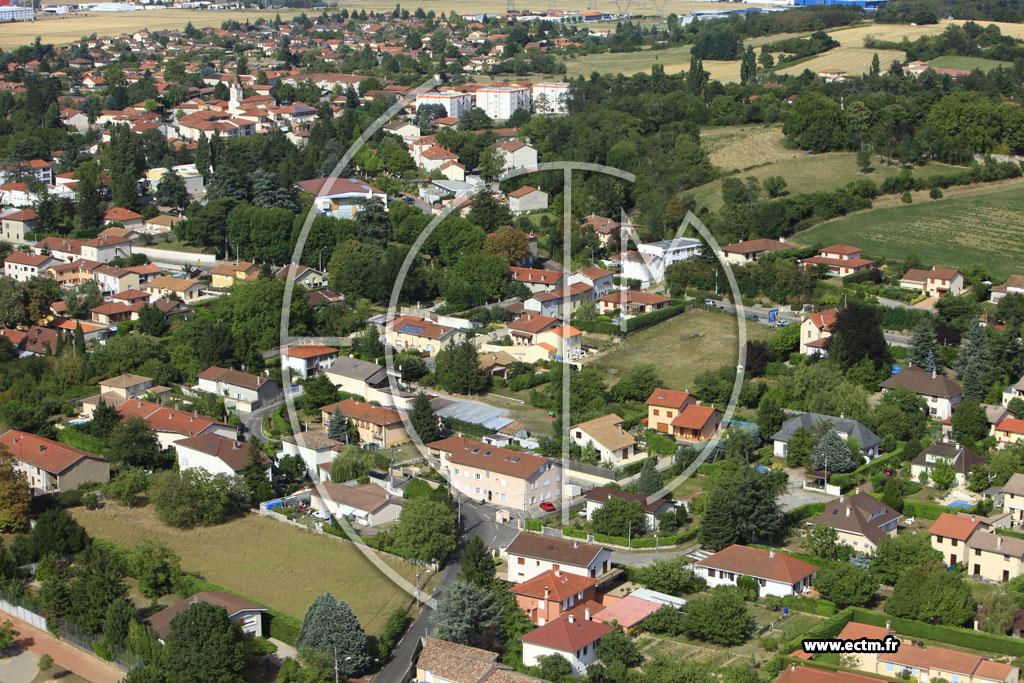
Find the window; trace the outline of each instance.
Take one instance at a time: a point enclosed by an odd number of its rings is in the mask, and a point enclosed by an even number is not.
[[[894,666],[891,662],[887,662],[886,665],[886,671],[889,672],[893,672],[894,670]]]
[[[456,475],[460,475],[460,468],[454,468],[454,474]]]
[[[653,415],[655,416],[659,416],[660,414],[658,409],[654,409],[653,411]]]
[[[474,479],[478,481],[482,479],[482,477],[480,473],[479,472],[474,474]]]
[[[957,547],[957,539],[953,538],[952,537],[951,542],[952,547]]]
[[[550,480],[549,478],[545,478],[542,485],[545,487],[549,486],[550,484]]]
[[[501,479],[500,481],[500,485],[503,487],[507,486],[507,480],[505,479]]]
[[[517,564],[520,565],[524,565],[525,563],[525,558],[521,557],[518,557],[517,560]]]

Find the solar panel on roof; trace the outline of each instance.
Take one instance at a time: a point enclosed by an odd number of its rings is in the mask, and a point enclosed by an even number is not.
[[[402,326],[398,331],[402,333],[413,334],[417,335],[423,332],[425,328],[424,327],[410,324],[407,324]]]

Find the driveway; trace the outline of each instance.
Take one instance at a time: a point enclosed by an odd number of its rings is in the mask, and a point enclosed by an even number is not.
[[[831,500],[835,497],[830,495],[802,489],[790,489],[778,497],[777,501],[781,509],[785,512],[809,503],[823,503]]]
[[[39,630],[20,620],[5,613],[0,613],[0,620],[10,620],[20,635],[15,641],[15,647],[21,647],[31,651],[32,656],[36,658],[44,654],[49,654],[58,665],[94,683],[117,683],[125,676],[124,672],[113,665],[59,640],[44,631]],[[0,667],[0,681],[12,680],[4,676]],[[23,667],[24,663],[19,663],[18,667]],[[33,679],[38,670],[33,673]],[[0,664],[1,668],[6,660]]]
[[[38,674],[38,664],[39,656],[26,648],[19,648],[16,644],[0,655],[0,681],[7,683],[31,683]]]
[[[246,414],[240,414],[240,418],[243,425],[245,425],[247,437],[251,436],[262,442],[269,440],[263,432],[262,425],[263,418],[278,408],[285,401],[281,400],[268,405]]]

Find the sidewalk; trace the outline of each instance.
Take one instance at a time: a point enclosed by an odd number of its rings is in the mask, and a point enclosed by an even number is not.
[[[15,641],[16,645],[25,647],[37,656],[48,654],[52,657],[55,663],[94,683],[118,683],[126,674],[115,666],[59,640],[51,635],[5,613],[0,613],[0,621],[10,620],[19,635]]]

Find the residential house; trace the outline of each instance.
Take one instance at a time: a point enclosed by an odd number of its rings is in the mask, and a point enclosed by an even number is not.
[[[806,521],[809,525],[822,524],[836,530],[839,543],[853,548],[858,552],[873,554],[881,542],[896,535],[899,519],[903,516],[868,493],[857,493],[851,496],[842,496],[826,503],[824,512]]]
[[[280,384],[276,381],[269,378],[232,369],[226,369],[213,366],[198,374],[198,390],[224,398],[227,406],[246,413],[263,407],[281,398],[282,394]]]
[[[498,653],[426,636],[421,638],[422,649],[416,662],[415,680],[433,683],[544,683],[539,679],[516,672],[509,667],[498,662]]]
[[[344,517],[368,527],[397,521],[402,510],[403,498],[390,496],[382,487],[374,483],[354,486],[333,482],[323,482],[317,486],[311,497],[310,505],[314,510],[326,512],[333,517]]]
[[[721,247],[723,253],[727,262],[733,265],[743,266],[757,261],[760,256],[766,253],[794,248],[783,241],[769,239],[739,240],[739,242]]]
[[[130,268],[118,268],[105,264],[94,267],[93,276],[101,292],[105,295],[111,295],[131,290],[136,290],[142,285],[138,274]]]
[[[267,608],[261,606],[229,593],[217,591],[204,591],[179,601],[163,609],[144,620],[156,633],[158,638],[162,643],[171,631],[171,621],[195,603],[208,603],[225,609],[229,619],[239,625],[244,633],[257,637],[267,636],[264,621]]]
[[[607,248],[611,243],[619,243],[620,231],[623,226],[620,222],[606,217],[591,214],[581,221],[582,226],[593,230],[597,236],[601,247]]]
[[[572,426],[569,431],[570,439],[576,444],[585,450],[591,444],[597,452],[599,459],[603,462],[614,465],[624,459],[631,458],[634,454],[636,443],[635,439],[621,427],[624,419],[613,413]]]
[[[581,283],[591,286],[595,297],[600,297],[605,295],[612,291],[615,287],[615,272],[595,266],[580,269],[580,270],[571,274],[568,281],[570,285]]]
[[[1006,416],[991,428],[997,443],[997,448],[1001,449],[1009,445],[1024,440],[1024,419]]]
[[[511,340],[517,345],[527,345],[539,343],[538,335],[556,328],[561,324],[557,318],[531,312],[524,312],[519,318],[507,324]]]
[[[105,396],[112,395],[124,400],[142,396],[154,386],[152,378],[131,374],[123,374],[98,382],[101,394]]]
[[[592,603],[599,609],[596,590],[597,579],[559,570],[548,570],[531,579],[511,586],[508,591],[515,595],[518,606],[525,611],[534,625],[542,626],[581,604]]]
[[[548,292],[561,288],[564,273],[560,270],[553,270],[518,267],[511,267],[511,280],[525,285],[531,293]]]
[[[175,227],[182,219],[181,217],[169,215],[159,215],[145,220],[139,231],[153,235],[166,234],[172,233]]]
[[[524,532],[519,532],[505,550],[508,562],[508,580],[513,583],[522,583],[549,571],[559,571],[592,578],[600,578],[612,569],[612,557],[610,549],[574,540]]]
[[[508,194],[509,207],[513,214],[517,215],[538,210],[543,210],[548,208],[548,194],[542,190],[528,185],[524,185]]]
[[[151,303],[162,297],[176,296],[186,303],[194,302],[205,294],[203,283],[198,280],[168,276],[157,276],[141,286],[142,290],[150,293]]]
[[[543,331],[534,336],[537,346],[553,350],[554,354],[553,360],[561,360],[565,358],[569,360],[575,360],[583,356],[582,347],[582,331],[568,324],[560,324],[556,326]]]
[[[964,276],[957,269],[934,267],[930,270],[910,269],[900,278],[900,288],[910,289],[922,292],[926,296],[932,297],[941,296],[948,293],[953,296],[957,296],[963,293],[965,286]]]
[[[703,406],[689,393],[659,388],[654,390],[646,402],[648,409],[648,416],[645,421],[648,427],[682,441],[704,441],[713,437],[721,427],[722,413],[712,406]]]
[[[375,444],[380,448],[386,448],[409,440],[400,412],[392,409],[350,399],[321,407],[321,418],[323,425],[327,425],[336,408],[342,416],[346,417],[357,429],[361,443]]]
[[[595,621],[606,623],[621,630],[625,634],[629,635],[633,629],[640,627],[642,621],[665,605],[661,602],[646,599],[632,593],[597,612],[593,617]]]
[[[561,489],[562,475],[561,462],[528,452],[514,451],[458,436],[453,436],[427,444],[429,454],[439,460],[440,469],[444,470],[452,488],[467,497],[488,502],[496,506],[522,510],[536,509],[540,502],[558,500]]]
[[[385,332],[384,341],[397,350],[416,350],[431,356],[436,356],[439,351],[451,342],[457,344],[466,340],[466,335],[463,330],[433,322],[425,317],[406,315],[397,317],[388,323]]]
[[[322,287],[327,284],[326,274],[307,266],[291,264],[282,268],[275,273],[276,277],[288,278],[297,284],[300,284],[308,289],[314,289]]]
[[[29,486],[37,495],[73,490],[86,483],[108,483],[110,466],[107,459],[53,440],[18,430],[9,430],[0,436],[0,442],[14,459],[14,469],[23,473]]]
[[[8,339],[17,351],[20,358],[34,355],[54,355],[56,350],[58,331],[49,327],[43,327],[32,325],[26,331],[6,328],[0,330],[0,335]]]
[[[104,224],[119,223],[124,227],[138,229],[142,228],[144,220],[142,215],[123,207],[114,207],[105,212],[103,216],[103,220]]]
[[[566,287],[548,292],[538,292],[523,302],[524,310],[548,316],[568,319],[581,305],[594,301],[595,295],[594,287],[581,281]]]
[[[695,563],[693,567],[694,574],[707,580],[710,587],[725,585],[735,586],[739,577],[745,576],[755,579],[759,586],[759,596],[769,595],[783,597],[801,594],[810,587],[818,567],[780,552],[733,544]]]
[[[306,466],[307,475],[315,482],[321,481],[321,467],[325,466],[329,469],[334,458],[347,444],[331,439],[320,433],[308,431],[282,437],[282,456],[292,456],[296,455],[302,458]]]
[[[832,277],[843,277],[873,267],[874,261],[860,257],[863,251],[859,248],[843,244],[838,244],[821,250],[819,255],[803,259],[799,262],[808,266],[824,266]]]
[[[537,151],[534,147],[519,140],[502,140],[493,144],[490,148],[496,151],[502,159],[502,172],[518,168],[536,166],[538,162],[538,156]]]
[[[283,367],[288,368],[293,376],[297,376],[305,379],[324,371],[338,358],[338,348],[315,344],[303,344],[284,349],[281,354]]]
[[[133,306],[120,301],[102,304],[89,310],[90,318],[92,322],[110,326],[116,325],[125,320],[130,320],[135,310]]]
[[[855,439],[860,446],[861,454],[870,461],[878,456],[881,438],[879,437],[857,420],[812,413],[803,413],[786,420],[778,432],[772,436],[774,456],[785,457],[788,452],[788,442],[799,429],[803,429],[816,435],[829,428],[833,429],[843,440]]]
[[[4,275],[19,282],[25,282],[45,272],[50,267],[59,262],[50,256],[41,254],[34,254],[26,252],[14,251],[4,259]]]
[[[210,418],[164,406],[151,402],[133,399],[124,402],[116,408],[123,419],[130,417],[141,417],[156,434],[162,448],[173,446],[178,441],[206,434],[213,434],[232,440],[237,437],[237,428]]]
[[[941,421],[950,419],[955,408],[962,401],[962,388],[943,373],[935,371],[930,372],[919,367],[911,365],[886,379],[881,385],[883,392],[901,387],[906,387],[925,399],[930,416]]]
[[[617,311],[620,318],[626,319],[660,310],[669,306],[671,299],[663,296],[637,290],[627,289],[609,293],[598,299],[599,313],[603,315],[610,315]]]
[[[473,107],[473,96],[467,93],[450,90],[434,91],[433,90],[416,95],[416,109],[428,104],[437,104],[443,106],[448,117],[459,119]],[[419,136],[419,130],[416,126],[416,132],[409,137]]]
[[[804,355],[828,356],[825,348],[827,339],[831,336],[833,327],[838,317],[838,309],[834,308],[810,314],[801,322],[800,333],[799,352]]]
[[[882,679],[875,676],[852,671],[825,669],[812,665],[800,665],[793,663],[783,670],[776,679],[774,683],[882,683]]]
[[[235,282],[246,281],[251,281],[258,278],[260,270],[260,266],[251,262],[240,261],[235,263],[220,263],[211,271],[211,285],[215,288],[225,289],[231,287]]]
[[[1005,283],[991,287],[989,291],[990,300],[994,303],[998,303],[1003,297],[1009,294],[1019,294],[1024,295],[1024,275],[1013,274],[1008,277]]]
[[[1001,398],[1001,405],[1004,407],[1008,407],[1010,402],[1015,398],[1020,398],[1024,399],[1024,375],[1018,381],[1004,389]]]
[[[638,245],[636,253],[630,252],[620,257],[624,278],[638,280],[646,287],[663,281],[667,268],[674,264],[688,259],[700,253],[701,247],[700,240],[689,238],[677,238],[672,240],[666,240]]]
[[[25,234],[33,231],[38,217],[32,208],[18,209],[11,208],[0,211],[0,232],[3,240],[14,245],[27,244]]]
[[[975,468],[985,464],[985,459],[972,450],[956,442],[949,442],[945,437],[943,440],[934,442],[911,462],[911,476],[920,479],[925,471],[930,475],[935,466],[940,462],[944,461],[952,466],[955,473],[954,486],[965,486],[969,472]]]
[[[957,681],[961,683],[1017,683],[1019,675],[1018,667],[975,654],[902,638],[894,652],[867,652],[850,655],[856,669],[864,672],[884,676],[890,679],[904,679],[924,683],[934,680]],[[850,621],[836,637],[841,641],[886,641],[896,636],[889,627],[875,626]],[[826,679],[804,678],[793,678],[789,683],[816,683]],[[839,679],[832,679],[827,683],[841,683]],[[797,667],[797,671],[811,667]]]
[[[387,194],[359,178],[319,178],[297,182],[298,188],[314,195],[314,202],[317,212],[340,218],[352,219],[366,202],[372,199],[380,200],[387,207]]]
[[[1014,473],[1009,479],[1001,488],[1001,493],[1003,500],[1002,510],[1011,514],[1011,522],[1016,526],[1020,526],[1024,525],[1024,474]]]
[[[590,520],[595,512],[603,507],[608,500],[616,498],[630,502],[636,502],[640,504],[644,514],[645,524],[644,529],[635,529],[635,533],[639,533],[645,530],[653,531],[659,529],[659,522],[658,518],[662,513],[675,511],[675,504],[669,499],[643,495],[638,493],[598,486],[592,489],[584,496],[586,519]]]
[[[505,351],[495,351],[481,354],[478,355],[478,361],[481,369],[489,375],[499,377],[505,378],[508,368],[518,361],[514,356]]]
[[[589,608],[585,608],[585,616],[580,620],[573,614],[558,618],[519,638],[523,645],[523,663],[527,666],[538,666],[543,657],[554,655],[560,655],[569,661],[573,674],[578,676],[584,674],[587,668],[598,659],[596,649],[597,641],[615,629],[614,626],[593,620]]]
[[[194,469],[201,469],[212,475],[225,474],[230,476],[241,474],[246,468],[253,452],[246,442],[212,433],[206,433],[179,440],[174,442],[179,470]],[[267,478],[270,479],[270,460],[259,451],[258,456],[265,469]]]

